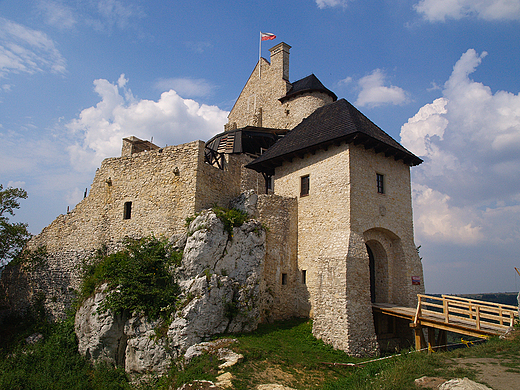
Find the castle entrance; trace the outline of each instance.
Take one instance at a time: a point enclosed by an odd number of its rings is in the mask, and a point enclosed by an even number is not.
[[[369,279],[370,287],[371,303],[383,303],[388,302],[389,292],[389,285],[388,281],[389,277],[388,266],[388,258],[385,250],[379,242],[374,240],[366,242],[366,246],[369,259],[370,281]]]

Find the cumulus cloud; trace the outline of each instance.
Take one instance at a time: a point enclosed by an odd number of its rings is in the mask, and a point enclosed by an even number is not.
[[[316,3],[319,8],[322,9],[329,7],[341,7],[345,8],[348,4],[348,0],[316,0]]]
[[[520,153],[520,96],[503,90],[493,93],[489,87],[469,78],[487,54],[470,49],[458,60],[449,79],[445,84],[442,97],[422,107],[401,129],[401,141],[404,146],[426,161],[413,170],[414,196],[417,235],[422,239],[458,243],[475,243],[479,241],[497,243],[518,241],[520,237],[520,180]]]
[[[458,20],[467,17],[477,17],[477,18],[490,21],[495,20],[520,20],[520,0],[420,0],[414,7],[417,12],[423,16],[423,18],[431,22],[444,21],[448,18]]]
[[[361,90],[355,103],[358,106],[369,106],[373,107],[387,104],[400,105],[407,103],[409,101],[408,94],[402,88],[395,86],[386,86],[387,82],[387,75],[380,69],[375,69],[372,73],[362,78],[357,82]],[[350,82],[349,77],[343,81],[343,83]]]
[[[207,81],[203,79],[181,78],[170,78],[168,79],[164,79],[158,80],[155,84],[155,88],[159,90],[164,90],[173,89],[178,93],[183,96],[192,98],[195,97],[203,97],[208,96],[212,94],[215,87]]]
[[[181,98],[174,89],[162,93],[158,101],[136,99],[126,87],[127,81],[123,74],[115,84],[103,79],[94,80],[95,91],[102,100],[94,106],[82,110],[78,118],[70,122],[67,127],[80,136],[81,140],[69,147],[72,164],[78,171],[98,167],[103,158],[120,155],[121,139],[128,136],[134,135],[142,139],[153,139],[156,145],[176,144],[200,139],[205,140],[222,131],[227,119],[228,112],[221,110],[217,107],[200,104],[193,100]]]
[[[41,31],[34,30],[4,18],[0,18],[0,77],[12,73],[26,73],[33,74],[38,72],[49,71],[55,73],[64,73],[66,69],[66,62],[56,47],[54,41]]]

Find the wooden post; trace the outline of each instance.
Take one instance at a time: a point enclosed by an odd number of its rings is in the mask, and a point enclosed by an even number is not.
[[[428,334],[428,353],[431,353],[431,351],[434,351],[436,346],[435,334],[435,330],[433,327],[429,327],[427,328]]]
[[[426,344],[423,331],[421,326],[417,326],[414,328],[415,336],[415,346],[416,350],[420,350],[426,348]]]
[[[415,315],[414,324],[413,322],[414,326],[418,326],[417,325],[419,321],[419,318],[421,314],[421,310],[422,298],[419,294],[418,299],[418,303]]]
[[[480,330],[480,306],[477,305],[476,310],[476,329],[479,330]]]
[[[445,318],[445,323],[449,323],[449,304],[447,300],[445,298],[443,301],[443,307]]]
[[[445,330],[439,330],[439,332],[437,340],[437,346],[441,346],[442,344],[442,350],[446,350],[447,344],[447,331]]]

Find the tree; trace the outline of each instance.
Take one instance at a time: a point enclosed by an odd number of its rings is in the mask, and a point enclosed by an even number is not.
[[[27,241],[30,239],[31,235],[27,230],[27,223],[10,223],[8,215],[14,216],[14,211],[20,207],[19,200],[27,198],[27,192],[20,188],[16,188],[8,187],[5,191],[0,183],[0,266],[6,265],[9,261],[18,256]]]

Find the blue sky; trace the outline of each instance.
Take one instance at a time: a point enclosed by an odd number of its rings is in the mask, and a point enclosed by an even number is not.
[[[206,140],[222,130],[228,113],[258,60],[259,31],[275,33],[277,39],[263,43],[262,56],[269,58],[268,48],[282,41],[291,45],[290,81],[294,81],[313,73],[331,90],[355,104],[364,114],[426,162],[412,170],[415,234],[423,259],[427,292],[458,293],[519,291],[520,280],[513,267],[520,267],[520,72],[520,0],[396,0],[392,1],[318,0],[244,2],[232,1],[196,1],[84,0],[80,1],[0,0],[0,184],[25,188],[29,194],[15,218],[29,223],[30,232],[36,234],[56,217],[81,200],[103,158],[120,155],[121,137],[133,135],[168,146],[197,139]]]

